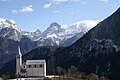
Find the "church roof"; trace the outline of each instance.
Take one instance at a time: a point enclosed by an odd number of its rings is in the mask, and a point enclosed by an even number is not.
[[[33,64],[44,64],[45,62],[45,60],[27,60],[26,63],[26,65]]]

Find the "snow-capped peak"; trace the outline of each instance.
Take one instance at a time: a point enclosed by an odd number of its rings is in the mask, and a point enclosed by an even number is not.
[[[58,46],[60,42],[64,40],[66,40],[73,37],[74,36],[80,33],[81,36],[93,27],[97,25],[97,23],[101,21],[102,20],[84,20],[76,22],[70,25],[66,24],[62,25],[60,25],[56,22],[51,23],[51,25],[43,32],[42,32],[38,29],[35,31],[23,31],[17,27],[17,26],[14,20],[10,19],[12,20],[3,19],[5,18],[0,18],[0,36],[2,33],[2,36],[7,37],[9,39],[19,40],[23,37],[21,36],[25,36],[29,38],[34,41],[42,40],[44,41],[48,40],[53,41],[53,42],[58,44]],[[79,38],[80,38],[79,36],[76,40]],[[45,41],[44,43],[46,43]]]
[[[101,21],[103,20],[81,20],[83,21],[79,21],[74,23],[69,26],[71,27],[67,27],[71,29],[72,28],[89,28],[89,29],[95,26]]]
[[[5,21],[7,19],[1,18],[0,17],[0,21]]]
[[[53,22],[53,24],[52,22],[49,28],[50,29],[54,30],[58,30],[62,28],[61,25],[60,26],[57,22]]]
[[[9,20],[12,24],[16,24],[14,20],[12,19],[10,20]]]
[[[12,20],[3,19],[5,18],[0,18],[0,28],[6,28],[6,27],[20,31],[20,30],[15,23],[15,21],[11,19]]]
[[[55,22],[51,24],[50,27],[49,27],[41,34],[44,36],[55,34],[57,34],[61,33],[65,31],[66,30],[62,28],[60,24],[59,26],[59,24]]]
[[[82,31],[85,32],[86,32],[95,26],[100,22],[103,20],[81,20],[83,21],[79,21],[74,23],[69,26],[68,26],[64,28],[68,31],[66,32],[74,32],[78,33]]]

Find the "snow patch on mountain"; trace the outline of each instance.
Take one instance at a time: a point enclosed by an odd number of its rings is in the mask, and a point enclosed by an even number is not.
[[[100,22],[103,20],[81,20],[83,21],[79,21],[74,23],[69,26],[65,27],[65,29],[66,29],[68,33],[77,33],[82,32],[80,31],[86,32],[95,26]]]
[[[17,26],[15,23],[15,21],[11,19],[12,20],[3,19],[5,18],[0,18],[0,29],[5,28],[9,28],[14,29],[18,31],[21,31]]]
[[[31,40],[36,41],[40,39],[40,36],[42,32],[38,29],[35,31],[28,32],[26,31],[22,31],[22,35],[29,37]]]
[[[47,35],[47,37],[53,37],[57,38],[57,35],[55,34],[51,34],[53,35]]]
[[[61,27],[65,28],[65,31],[64,36],[65,36],[63,40],[61,41],[64,41],[60,43],[63,43],[71,41],[70,40],[74,40],[72,42],[74,42],[81,37],[92,28],[98,24],[98,23],[102,21],[103,20],[81,20],[83,21],[79,21],[74,23],[70,25],[63,24]],[[72,39],[72,38],[73,38],[74,39]],[[67,43],[67,44],[68,44],[69,43]],[[73,43],[71,43],[71,44],[72,44]]]
[[[9,39],[19,40],[23,37],[21,36],[25,36],[29,38],[33,41],[38,41],[46,43],[47,42],[43,42],[47,40],[52,41],[53,45],[54,43],[58,45],[61,43],[61,42],[71,38],[73,37],[76,38],[78,38],[71,42],[74,42],[81,37],[82,37],[83,33],[84,34],[93,27],[97,25],[97,23],[98,23],[102,20],[84,20],[76,22],[70,25],[65,24],[61,25],[59,25],[59,24],[55,22],[51,23],[50,27],[48,27],[45,31],[41,32],[38,28],[36,31],[30,31],[32,32],[26,31],[22,31],[24,30],[19,29],[14,20],[10,19],[12,20],[3,19],[5,18],[0,18],[0,35],[1,33],[3,37],[7,37]],[[81,36],[76,36],[76,35],[80,35]],[[70,39],[72,40],[74,39]],[[74,37],[75,36],[77,37]]]

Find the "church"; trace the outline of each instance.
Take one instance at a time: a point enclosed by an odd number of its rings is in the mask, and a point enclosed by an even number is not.
[[[17,77],[21,77],[32,78],[42,78],[46,77],[46,61],[44,60],[26,60],[26,62],[24,63],[22,63],[22,55],[20,49],[20,47],[18,47],[18,54],[16,56],[16,73]]]

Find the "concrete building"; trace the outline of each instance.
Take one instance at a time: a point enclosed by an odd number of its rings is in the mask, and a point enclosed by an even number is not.
[[[22,63],[22,56],[19,46],[18,48],[19,52],[16,56],[16,73],[17,77],[21,77],[34,78],[41,78],[46,77],[46,61],[44,60],[26,60],[26,62],[24,63]]]

